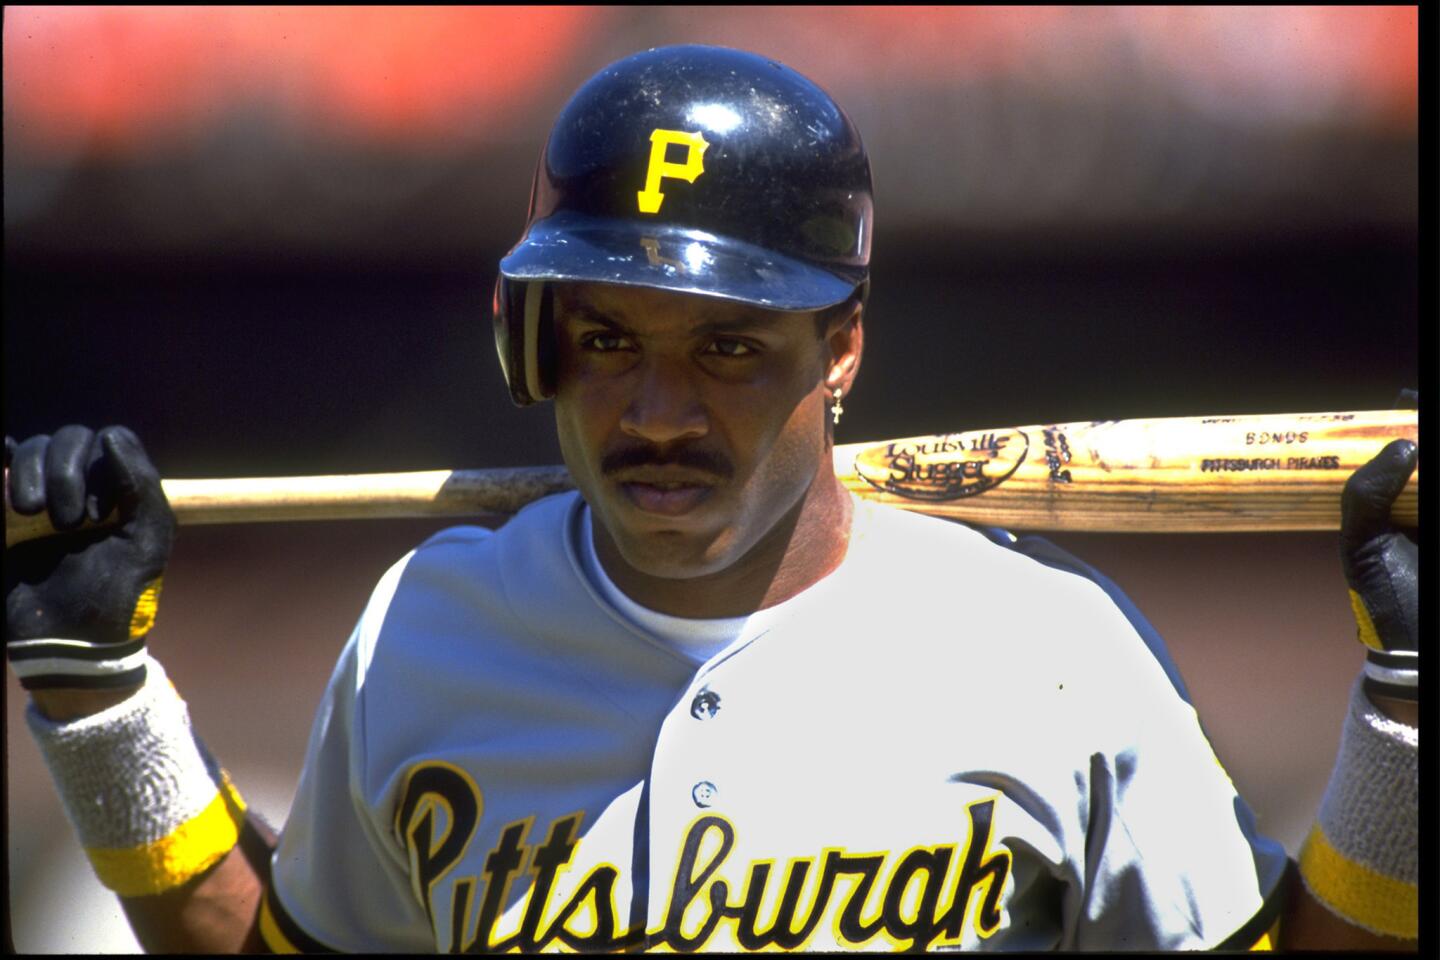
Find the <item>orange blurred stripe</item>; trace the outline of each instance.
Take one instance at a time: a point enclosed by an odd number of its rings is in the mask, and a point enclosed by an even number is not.
[[[242,105],[265,112],[299,136],[439,140],[487,135],[534,100],[555,96],[547,84],[574,81],[600,63],[575,65],[582,47],[602,28],[627,29],[606,7],[11,7],[5,8],[4,65],[6,132],[31,150],[87,143],[102,150],[146,150],[185,140]],[[784,7],[690,10],[682,24],[657,13],[658,30],[686,36],[637,40],[638,45],[715,35],[744,41],[749,31],[761,52],[812,60],[819,43],[837,80],[865,89],[960,82],[995,73],[1082,80],[1106,77],[1116,52],[1161,67],[1178,94],[1237,111],[1259,101],[1282,111],[1340,111],[1345,121],[1415,130],[1418,98],[1418,15],[1415,7]]]
[[[88,141],[99,148],[132,149],[183,136],[240,103],[254,102],[321,133],[388,138],[447,136],[458,126],[477,131],[500,122],[564,64],[604,8],[344,7],[56,7],[6,7],[4,63],[5,107],[23,122],[11,129],[35,146]]]

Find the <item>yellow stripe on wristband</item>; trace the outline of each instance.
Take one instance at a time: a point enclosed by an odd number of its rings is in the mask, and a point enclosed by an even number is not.
[[[85,850],[101,883],[119,895],[128,897],[154,895],[184,884],[216,863],[237,844],[246,808],[244,801],[226,776],[213,800],[199,814],[183,823],[167,837],[136,847],[119,849],[93,848]]]
[[[1361,598],[1355,590],[1351,589],[1349,595],[1352,610],[1356,620],[1358,629],[1358,639],[1367,647],[1382,652],[1386,649],[1380,640],[1370,615]]]
[[[1300,852],[1299,867],[1306,886],[1313,895],[1333,911],[1354,924],[1383,935],[1403,939],[1418,938],[1418,889],[1416,885],[1379,873],[1344,856],[1332,846],[1317,823],[1312,828]]]

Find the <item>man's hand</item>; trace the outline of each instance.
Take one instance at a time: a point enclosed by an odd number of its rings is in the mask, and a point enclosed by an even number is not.
[[[1395,440],[1351,476],[1342,496],[1341,560],[1357,622],[1359,639],[1366,646],[1366,692],[1375,703],[1395,718],[1414,723],[1414,717],[1398,716],[1395,711],[1412,713],[1416,695],[1419,635],[1418,618],[1418,551],[1415,541],[1393,525],[1389,516],[1392,503],[1418,464],[1418,447],[1409,440]]]
[[[1300,852],[1300,871],[1294,876],[1281,929],[1281,948],[1289,950],[1413,950],[1418,908],[1415,866],[1417,771],[1413,729],[1405,736],[1406,726],[1418,727],[1416,692],[1418,660],[1418,552],[1415,542],[1391,522],[1391,505],[1418,464],[1418,447],[1409,440],[1395,440],[1351,476],[1342,495],[1341,558],[1361,641],[1366,648],[1365,694],[1375,709],[1397,723],[1358,721],[1354,705],[1345,726],[1339,755],[1315,825]]]
[[[155,469],[135,435],[123,426],[96,431],[69,425],[50,435],[5,441],[5,495],[17,513],[32,515],[46,510],[60,534],[7,547],[4,559],[7,656],[41,712],[53,720],[66,721],[96,712],[133,694],[144,680],[144,641],[153,623],[161,579],[171,551],[176,524]],[[148,951],[181,953],[258,952],[261,948],[256,917],[275,837],[253,818],[241,828],[241,841],[198,875],[155,895],[122,895],[121,901],[137,936]],[[178,779],[173,765],[160,771],[152,801]],[[125,784],[103,789],[107,804],[127,803]],[[107,517],[114,509],[117,522],[93,529],[76,529]],[[206,830],[185,838],[187,843],[207,843]],[[162,865],[174,870],[183,857],[174,857]],[[128,848],[106,849],[111,858]]]
[[[82,426],[66,426],[52,436],[38,435],[19,442],[5,438],[6,496],[15,511],[26,515],[47,511],[60,535],[20,544],[5,551],[6,653],[23,686],[35,693],[44,710],[54,716],[42,700],[59,698],[101,706],[134,690],[144,679],[144,641],[154,622],[161,581],[173,542],[175,523],[157,473],[136,436],[125,427],[108,427],[96,433]],[[83,522],[104,519],[114,509],[119,523],[102,528],[79,530]],[[90,710],[64,710],[73,715]]]

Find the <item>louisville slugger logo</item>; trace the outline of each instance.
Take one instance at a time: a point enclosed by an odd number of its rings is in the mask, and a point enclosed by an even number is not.
[[[681,179],[692,184],[704,172],[703,155],[709,145],[701,133],[662,129],[656,128],[650,136],[651,144],[644,189],[637,193],[639,212],[650,214],[658,213],[664,200],[664,195],[660,189],[663,180],[667,178]],[[683,162],[671,162],[668,158],[668,150],[673,145],[684,146],[685,157]]]
[[[878,489],[906,499],[925,501],[953,500],[977,495],[995,487],[1015,473],[1028,454],[1030,437],[1020,429],[930,436],[879,444],[862,450],[855,458],[855,472]]]
[[[580,844],[581,813],[559,817],[531,841],[535,817],[507,823],[473,874],[457,875],[485,805],[475,782],[450,764],[425,763],[409,777],[394,824],[409,858],[412,888],[430,916],[439,948],[454,952],[612,951],[638,948],[689,952],[707,948],[804,950],[823,927],[840,946],[908,950],[961,944],[968,924],[979,939],[999,931],[1005,916],[1002,902],[1012,870],[1012,855],[1003,847],[992,849],[996,800],[993,796],[968,804],[965,841],[913,846],[897,854],[886,851],[856,852],[835,846],[785,861],[734,862],[738,828],[725,817],[706,813],[692,822],[680,844],[661,915],[650,918],[617,909],[616,894],[631,885],[614,864],[595,864],[566,894],[558,892],[558,878],[568,871]],[[439,883],[449,877],[449,910],[445,911]]]

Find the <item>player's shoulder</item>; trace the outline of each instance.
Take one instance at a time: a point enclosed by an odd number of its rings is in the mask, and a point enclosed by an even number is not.
[[[355,668],[384,691],[397,684],[412,693],[419,685],[442,686],[482,664],[494,675],[525,672],[536,657],[545,655],[535,637],[544,633],[576,633],[588,611],[567,543],[567,527],[576,512],[575,494],[560,494],[532,503],[496,530],[462,524],[439,530],[394,563],[379,579],[361,615],[353,636]]]
[[[419,544],[415,551],[418,556],[446,556],[480,553],[507,548],[522,542],[528,545],[537,540],[548,541],[563,535],[565,525],[579,496],[574,490],[548,496],[528,504],[502,525],[494,529],[473,525],[457,525],[441,529]]]
[[[945,598],[971,597],[971,611],[982,597],[984,605],[1014,618],[1007,635],[1015,645],[1031,634],[1059,653],[1068,652],[1105,660],[1155,661],[1183,700],[1191,697],[1162,637],[1123,589],[1109,576],[1045,537],[996,527],[955,522],[913,512],[866,503],[868,531],[873,542],[868,563],[903,567],[905,590],[914,596]]]
[[[529,504],[502,525],[493,529],[475,525],[455,525],[435,532],[397,562],[391,571],[407,582],[438,579],[447,583],[463,580],[476,587],[498,583],[502,572],[513,578],[517,571],[536,563],[546,566],[565,563],[566,524],[573,521],[578,494],[572,491],[546,497]]]
[[[380,579],[373,592],[364,617],[378,622],[384,620],[399,625],[446,615],[446,611],[474,615],[488,611],[498,615],[510,607],[510,596],[522,581],[528,590],[534,585],[559,584],[572,566],[566,547],[566,524],[573,523],[578,495],[573,492],[549,496],[528,505],[498,529],[470,525],[455,525],[435,532],[393,564]]]
[[[1022,537],[1004,529],[951,521],[920,513],[863,502],[858,507],[855,536],[867,544],[872,560],[905,567],[918,582],[929,586],[935,578],[950,582],[960,577],[968,587],[1004,584],[1007,593],[1015,589],[1071,589],[1090,594],[1094,571],[1051,544],[1039,550],[1038,538]]]
[[[1005,621],[1012,624],[1004,631],[1016,639],[1009,645],[1015,650],[1022,634],[1046,635],[1030,629],[1042,619],[1061,619],[1071,624],[1099,625],[1112,619],[1113,602],[1095,582],[1081,573],[1078,567],[1053,564],[1029,551],[1021,539],[998,529],[976,527],[882,505],[868,504],[859,508],[852,534],[853,573],[862,583],[883,584],[887,604],[933,617],[954,617],[963,609],[965,622],[972,626],[981,623],[998,630]]]

